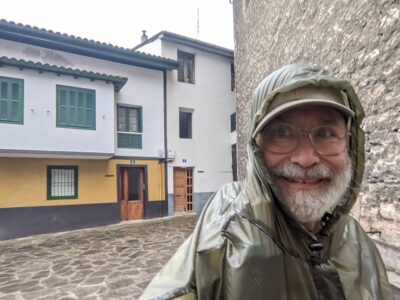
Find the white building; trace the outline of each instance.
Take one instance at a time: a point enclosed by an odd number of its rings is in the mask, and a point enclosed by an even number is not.
[[[234,78],[233,59],[233,51],[228,49],[172,33],[164,31],[146,40],[134,49],[179,61],[179,69],[167,73],[167,141],[170,157],[168,168],[169,213],[180,211],[189,211],[193,209],[199,212],[207,199],[223,184],[233,180],[233,168],[236,164],[236,158],[232,158],[232,149],[236,149],[236,133],[235,128],[231,128],[231,119],[235,122]]]
[[[231,133],[231,122],[234,118],[235,107],[232,82],[233,76],[233,51],[170,33],[162,32],[138,46],[135,51],[20,24],[0,20],[0,239],[110,224],[125,220],[161,217],[183,211],[200,211],[206,200],[223,184],[232,180],[232,164],[237,163],[232,157],[232,147],[235,143],[235,132]],[[141,51],[148,51],[154,55],[146,54]]]

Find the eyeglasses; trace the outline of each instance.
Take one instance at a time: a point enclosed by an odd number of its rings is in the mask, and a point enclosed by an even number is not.
[[[260,147],[265,151],[277,154],[287,154],[296,150],[299,146],[300,140],[303,136],[308,136],[312,146],[316,152],[322,156],[332,156],[340,154],[347,148],[348,138],[351,134],[347,132],[342,128],[335,126],[316,125],[309,132],[305,132],[288,124],[279,123],[268,126],[265,127],[261,133],[261,138],[262,138]]]

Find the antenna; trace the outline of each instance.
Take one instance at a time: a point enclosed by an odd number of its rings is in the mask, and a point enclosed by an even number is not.
[[[197,38],[199,39],[200,22],[200,0],[197,0]]]

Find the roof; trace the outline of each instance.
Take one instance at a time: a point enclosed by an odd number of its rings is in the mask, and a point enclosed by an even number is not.
[[[37,70],[40,72],[50,72],[58,74],[66,75],[76,77],[87,78],[93,80],[99,80],[104,81],[108,83],[113,83],[115,92],[119,92],[124,85],[127,81],[127,78],[98,73],[82,70],[62,67],[54,65],[44,64],[37,62],[27,61],[22,59],[10,58],[3,56],[0,59],[0,66],[4,65],[17,67],[21,69],[28,69]]]
[[[139,49],[141,47],[152,42],[157,39],[161,39],[178,44],[188,46],[196,49],[215,54],[231,59],[233,59],[234,55],[234,51],[230,49],[219,46],[209,43],[195,39],[187,37],[174,33],[166,31],[161,31],[144,42],[134,47],[133,50]]]
[[[177,61],[159,56],[152,55],[141,52],[96,41],[52,31],[8,21],[0,19],[0,38],[51,49],[77,54],[96,58],[124,64],[159,70],[166,70],[177,69],[179,65]]]

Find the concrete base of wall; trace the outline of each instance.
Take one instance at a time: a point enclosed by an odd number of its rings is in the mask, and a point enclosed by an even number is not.
[[[204,206],[208,200],[214,193],[212,192],[206,192],[202,193],[195,193],[194,196],[194,211],[199,215],[201,212]],[[168,194],[168,215],[172,216],[174,213],[174,209],[173,194]]]
[[[29,236],[46,233],[50,233],[101,226],[118,223],[120,220],[118,203],[108,203],[104,204],[77,205],[59,206],[33,207],[11,208],[6,208],[0,209],[0,240],[10,239]]]
[[[144,213],[144,218],[147,219],[162,217],[167,216],[169,207],[168,202],[164,200],[160,200],[162,201],[147,201],[145,202]]]
[[[204,193],[195,193],[195,210],[198,215],[200,214],[204,206],[209,199],[214,193],[212,192],[206,192]]]

